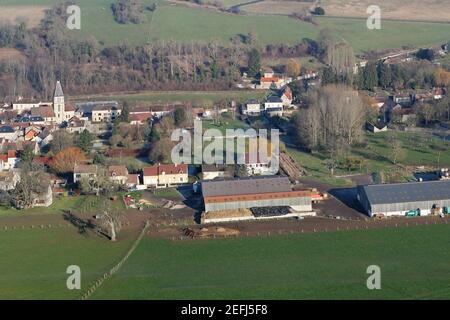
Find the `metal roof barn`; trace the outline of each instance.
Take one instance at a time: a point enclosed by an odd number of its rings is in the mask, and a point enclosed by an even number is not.
[[[236,210],[242,208],[262,207],[285,206],[292,206],[301,211],[311,211],[311,196],[310,192],[304,191],[292,191],[288,177],[272,176],[270,177],[263,177],[227,180],[212,181],[202,182],[202,192],[206,211]]]
[[[389,215],[398,214],[402,215],[407,211],[419,208],[427,213],[434,205],[441,207],[450,207],[450,181],[428,181],[426,182],[418,182],[374,185],[358,186],[358,198],[365,211],[371,216],[377,213],[381,213]]]

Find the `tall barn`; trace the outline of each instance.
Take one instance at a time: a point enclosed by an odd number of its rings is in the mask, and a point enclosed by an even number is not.
[[[212,211],[233,210],[246,208],[263,207],[288,206],[298,211],[311,211],[311,193],[308,191],[292,191],[288,177],[272,176],[263,176],[265,177],[245,178],[229,180],[209,181],[202,182],[202,193],[206,212]]]
[[[374,185],[358,186],[357,195],[359,201],[366,212],[371,217],[375,214],[383,214],[388,216],[397,215],[404,215],[410,210],[420,209],[420,215],[429,215],[433,207],[446,208],[450,207],[450,180],[446,181],[433,181]]]

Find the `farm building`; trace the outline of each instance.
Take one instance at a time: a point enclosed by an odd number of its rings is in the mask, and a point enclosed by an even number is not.
[[[202,182],[202,194],[206,212],[212,211],[233,210],[248,208],[261,207],[290,206],[297,211],[311,211],[311,194],[307,191],[292,191],[288,177],[273,176],[267,177],[249,178],[228,180],[210,181]]]
[[[383,214],[388,216],[397,215],[403,215],[412,210],[420,209],[420,215],[429,215],[433,208],[446,208],[450,207],[450,181],[428,181],[426,182],[419,182],[373,185],[359,186],[357,194],[358,199],[365,211],[371,217],[376,214]]]

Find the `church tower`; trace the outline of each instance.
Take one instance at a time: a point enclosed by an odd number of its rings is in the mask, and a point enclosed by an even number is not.
[[[60,124],[61,123],[66,120],[65,117],[65,106],[64,95],[60,81],[57,81],[55,90],[54,94],[53,107],[54,115],[56,123]]]

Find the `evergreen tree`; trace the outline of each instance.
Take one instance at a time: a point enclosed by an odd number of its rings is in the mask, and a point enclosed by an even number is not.
[[[119,117],[119,121],[122,122],[127,122],[127,124],[130,120],[129,119],[129,107],[127,102],[125,101],[123,104],[122,111]]]
[[[364,89],[373,91],[374,89],[378,84],[378,77],[377,68],[375,63],[369,63],[364,69],[363,73],[364,81]]]
[[[378,74],[379,84],[382,88],[386,88],[391,86],[392,82],[392,72],[390,66],[385,64],[381,62],[381,63],[378,64]]]
[[[261,67],[261,59],[259,51],[254,48],[249,52],[248,57],[248,75],[252,77],[253,77],[257,76],[260,71]]]
[[[91,133],[86,129],[79,134],[77,141],[77,146],[85,152],[90,152],[91,148],[92,150],[92,145],[93,137]]]

